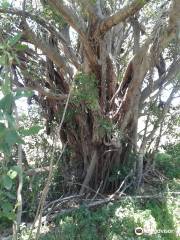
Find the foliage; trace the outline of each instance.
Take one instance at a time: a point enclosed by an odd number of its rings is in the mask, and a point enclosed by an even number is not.
[[[1,0],[0,5],[1,11],[0,32],[0,89],[0,162],[0,223],[14,220],[16,209],[16,194],[19,170],[17,166],[17,153],[14,149],[21,143],[27,159],[27,166],[23,165],[23,220],[33,220],[44,184],[46,180],[46,173],[33,176],[26,174],[29,170],[38,170],[49,165],[49,161],[52,157],[53,140],[45,132],[44,116],[47,120],[47,125],[54,120],[51,134],[56,135],[57,124],[62,117],[69,89],[73,87],[63,126],[61,137],[67,144],[67,150],[56,169],[47,201],[53,201],[64,193],[63,181],[71,179],[73,183],[69,188],[69,192],[76,192],[76,180],[80,181],[79,186],[90,172],[92,153],[97,151],[97,158],[93,172],[88,183],[89,189],[97,187],[101,181],[115,187],[131,172],[137,159],[139,148],[135,149],[136,143],[134,131],[135,122],[143,113],[145,118],[150,113],[148,129],[144,129],[144,138],[149,145],[155,145],[157,131],[152,138],[151,131],[154,126],[158,129],[159,120],[163,120],[162,134],[175,132],[179,123],[178,110],[174,118],[173,107],[163,118],[163,106],[161,110],[157,102],[164,94],[167,101],[167,92],[176,86],[176,82],[179,78],[174,70],[178,61],[178,35],[167,45],[177,30],[173,24],[177,19],[176,9],[169,8],[169,1],[163,0],[151,1],[139,0],[128,9],[129,0],[123,1],[105,0],[102,5],[100,1],[90,0],[87,5],[82,0],[72,1],[51,1],[41,0],[42,5],[34,7],[31,0],[24,2],[25,12],[18,8],[16,1]],[[141,201],[137,202],[130,198],[126,200],[97,209],[91,211],[82,205],[78,211],[58,218],[58,230],[54,235],[50,234],[43,237],[49,239],[135,239],[134,228],[151,223],[160,228],[165,227],[173,228],[172,214],[176,204],[169,200],[158,203],[153,200],[143,209]],[[162,187],[175,191],[179,176],[179,162],[180,148],[178,144],[165,146],[165,152],[158,152],[155,158],[156,166],[168,179]],[[16,90],[21,87],[35,90],[34,95],[39,106],[29,113],[29,117],[20,116],[18,127],[15,112],[16,102],[33,95],[31,91]],[[124,80],[127,72],[129,75],[125,85],[126,93],[118,92],[120,80]],[[60,149],[63,145],[58,141],[53,158],[59,159]],[[154,236],[144,236],[139,239],[165,239],[162,234]],[[146,86],[149,92],[143,101],[139,93],[143,94]],[[158,72],[162,61],[166,67],[166,71]],[[138,11],[138,4],[148,3],[142,10]],[[142,46],[143,50],[136,53],[136,49]],[[26,229],[23,229],[23,238],[26,238]],[[169,35],[166,42],[166,26]],[[40,106],[45,116],[40,115]],[[169,219],[163,223],[160,219]],[[179,97],[176,91],[174,98]],[[169,15],[173,21],[168,21]],[[108,189],[105,193],[113,191]],[[95,2],[100,4],[95,7]],[[171,239],[176,239],[172,234]],[[133,85],[131,81],[137,81]],[[135,88],[129,88],[129,84]]]
[[[16,188],[17,183],[16,178],[20,171],[19,167],[17,165],[13,166],[12,163],[12,154],[14,146],[20,144],[24,144],[23,136],[32,135],[38,133],[40,129],[39,126],[33,126],[32,128],[26,129],[18,128],[16,121],[16,117],[14,113],[14,108],[16,100],[20,99],[23,97],[27,97],[32,95],[32,92],[26,91],[19,91],[13,92],[11,84],[11,66],[14,61],[19,62],[15,54],[20,51],[24,51],[24,45],[18,43],[21,37],[21,34],[18,34],[8,39],[8,41],[0,45],[0,65],[7,70],[1,74],[2,83],[1,83],[0,116],[0,150],[1,154],[0,157],[1,161],[0,168],[0,200],[1,204],[0,211],[0,224],[7,221],[13,221],[15,217],[16,204]]]
[[[20,43],[18,43],[21,38],[22,35],[19,33],[9,38],[5,43],[1,44],[0,45],[0,65],[9,66],[16,63],[18,64],[20,63],[18,57],[17,58],[17,53],[20,53],[24,51],[27,47],[27,46]]]
[[[89,210],[83,206],[78,210],[74,211],[72,214],[68,214],[57,217],[56,222],[56,230],[41,237],[42,240],[46,239],[51,240],[71,239],[78,240],[82,239],[86,240],[93,239],[119,240],[128,239],[136,239],[137,237],[134,232],[136,227],[142,227],[145,233],[137,238],[142,240],[146,239],[155,240],[175,240],[179,239],[177,235],[180,227],[179,208],[180,198],[172,193],[180,191],[180,183],[178,178],[161,183],[161,192],[164,188],[164,197],[156,198],[151,198],[139,199],[128,197],[122,198],[122,200],[115,203],[111,203],[104,207],[93,210]],[[167,169],[173,167],[168,165],[173,156],[174,158],[179,157],[179,144],[172,146],[166,146],[167,152],[163,154],[158,154],[156,160],[157,168],[161,162],[161,170],[164,169],[164,173],[169,177],[170,169],[168,172]],[[179,163],[177,160],[175,164],[177,172],[172,174],[177,176]]]
[[[109,135],[113,133],[113,130],[115,130],[113,125],[110,121],[109,119],[105,118],[100,118],[100,116],[97,120],[98,128],[99,126],[98,130],[100,135],[103,136],[106,134]]]
[[[171,179],[176,178],[180,178],[180,144],[175,144],[177,145],[169,145],[165,146],[166,151],[163,153],[160,152],[156,154],[155,159],[156,167],[161,171],[168,177]]]
[[[77,104],[83,103],[88,107],[93,110],[99,109],[98,108],[98,97],[97,86],[97,82],[96,78],[92,75],[90,75],[82,73],[78,73],[75,77],[75,81],[73,95],[73,99],[71,100]]]
[[[164,202],[159,203],[155,200],[149,200],[144,204],[129,197],[129,198],[122,200],[118,203],[110,204],[97,210],[89,210],[82,206],[80,209],[72,213],[73,214],[64,215],[56,219],[56,222],[59,222],[58,226],[53,232],[41,237],[41,240],[47,239],[50,240],[59,240],[63,239],[68,240],[72,239],[73,240],[91,240],[95,239],[99,240],[101,239],[112,240],[116,239],[119,240],[124,239],[128,240],[137,238],[135,231],[135,227],[142,227],[144,231],[143,235],[138,237],[138,239],[151,239],[149,240],[164,239],[162,240],[169,239],[175,240],[179,239],[175,235],[175,231],[172,218],[172,213],[170,210],[169,205]],[[163,234],[163,230],[170,230],[171,233],[164,233]],[[160,233],[155,233],[157,229],[162,230]]]
[[[15,186],[16,184],[15,179],[18,173],[18,169],[16,165],[9,170],[8,171],[4,169],[0,168],[0,199],[1,203],[0,208],[0,224],[7,221],[8,220],[14,220],[15,216],[14,206],[16,198],[15,193]]]
[[[58,26],[58,27],[64,29],[62,28],[67,26],[67,25],[63,18],[60,14],[56,13],[56,10],[54,10],[50,7],[46,5],[43,9],[42,16],[43,16],[47,19],[49,19],[49,21],[54,21],[54,24]]]

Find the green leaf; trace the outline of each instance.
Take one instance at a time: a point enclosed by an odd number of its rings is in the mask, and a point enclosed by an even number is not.
[[[9,113],[12,111],[13,97],[14,96],[10,93],[8,94],[1,99],[0,102],[0,110],[1,108],[4,112]]]
[[[3,72],[2,79],[3,77],[3,82],[1,86],[1,89],[4,96],[10,94],[11,92],[11,86],[10,71],[9,66],[8,66],[5,72],[4,74]],[[7,55],[7,61],[6,65],[7,65],[11,64],[9,62],[9,58]]]
[[[17,172],[18,176],[19,175],[21,174],[21,170],[19,166],[15,166],[11,167],[12,170],[16,172]]]
[[[22,97],[31,97],[33,95],[33,91],[25,90],[27,91],[17,90],[15,94],[14,99],[16,100]]]
[[[8,127],[12,129],[15,128],[16,124],[15,119],[13,116],[13,115],[6,113],[4,113],[4,118],[8,123]]]
[[[42,128],[41,126],[34,126],[28,129],[22,129],[24,128],[19,129],[19,132],[21,136],[29,136],[37,134]]]
[[[4,65],[2,66],[6,65],[7,60],[6,55],[2,55],[1,57],[0,55],[0,65]]]
[[[6,130],[5,124],[0,122],[0,136],[1,138],[1,133],[5,130]]]
[[[9,39],[8,42],[8,43],[10,46],[14,46],[21,38],[22,34],[20,33],[17,34]]]
[[[13,211],[13,207],[12,204],[9,203],[9,202],[5,202],[1,204],[3,205],[1,207],[4,213],[8,213],[12,211]]]
[[[15,212],[11,211],[13,212],[9,212],[7,216],[8,219],[11,220],[11,221],[16,219],[16,215]]]
[[[6,45],[4,44],[0,44],[0,49],[2,50],[6,48]]]
[[[6,156],[10,156],[11,152],[11,150],[7,143],[3,142],[0,142],[0,149]]]
[[[5,203],[2,203],[1,209],[2,207],[4,217],[8,218],[9,220],[13,220],[15,218],[15,214],[13,210],[13,205],[12,204],[8,202],[3,202]]]
[[[5,175],[2,177],[2,180],[4,188],[7,188],[5,189],[10,190],[12,187],[12,182],[13,184],[12,180],[9,176]]]
[[[9,79],[7,78],[6,78],[2,86],[1,87],[3,94],[6,95],[10,93],[11,91],[11,83]]]
[[[12,170],[14,169],[10,169],[7,174],[11,179],[12,179],[16,178],[17,174],[18,174],[17,171]]]
[[[8,0],[4,0],[2,1],[0,6],[2,7],[0,8],[6,9],[10,7],[10,4]]]
[[[18,43],[16,46],[16,51],[23,51],[27,50],[28,46],[24,44]]]
[[[8,197],[8,199],[12,200],[16,200],[16,195],[9,192],[5,192],[4,190],[3,194],[7,197]]]
[[[4,114],[3,110],[0,109],[0,120],[4,120]]]
[[[14,54],[14,58],[12,59],[17,63],[15,64],[20,65],[21,64],[19,59],[16,54]]]
[[[24,142],[15,130],[8,130],[8,132],[6,134],[5,138],[5,142],[10,146],[14,145],[15,144],[24,144]]]
[[[5,140],[4,141],[6,134],[7,130],[6,126],[2,123],[0,123],[0,149],[4,146]]]

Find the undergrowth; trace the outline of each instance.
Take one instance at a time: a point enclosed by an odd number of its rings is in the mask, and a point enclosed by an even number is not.
[[[83,207],[69,215],[66,215],[56,218],[56,227],[54,231],[41,237],[41,240],[120,240],[147,239],[154,240],[158,239],[167,240],[176,240],[180,239],[177,235],[177,226],[175,222],[175,217],[173,212],[178,210],[178,201],[172,197],[167,197],[169,198],[161,200],[153,199],[141,202],[129,197],[129,198],[123,200],[116,203],[111,203],[99,209],[93,211]],[[144,232],[141,236],[136,236],[135,229],[140,226]]]
[[[56,228],[50,233],[41,236],[41,240],[122,240],[146,239],[153,240],[176,240],[180,239],[180,197],[177,193],[180,191],[179,158],[179,144],[176,150],[169,148],[165,154],[158,154],[156,157],[156,165],[157,169],[167,176],[167,180],[162,183],[158,186],[164,194],[164,197],[160,198],[149,198],[141,199],[133,197],[127,197],[118,202],[109,204],[100,208],[92,210],[89,210],[82,205],[79,209],[70,214],[57,217],[55,222]],[[138,235],[134,232],[138,226],[139,227],[144,230],[142,235]]]

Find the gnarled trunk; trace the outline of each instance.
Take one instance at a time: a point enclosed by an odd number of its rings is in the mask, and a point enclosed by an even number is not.
[[[93,65],[86,55],[86,50],[85,53],[85,61],[87,74],[95,76],[97,96],[96,108],[89,106],[87,102],[82,100],[77,105],[72,101],[69,106],[68,111],[74,111],[74,114],[69,122],[65,120],[61,134],[61,138],[68,144],[67,146],[71,153],[67,160],[69,165],[68,170],[72,169],[69,174],[69,179],[82,184],[80,191],[81,193],[91,188],[97,190],[101,184],[101,191],[113,192],[117,188],[120,181],[119,175],[115,176],[115,171],[118,172],[126,161],[128,152],[135,148],[136,142],[128,141],[131,137],[136,135],[136,131],[137,119],[135,122],[134,113],[133,111],[130,118],[123,120],[123,116],[121,126],[117,121],[119,122],[119,118],[122,111],[119,110],[115,116],[116,107],[113,97],[115,94],[118,87],[114,66],[108,52],[109,47],[108,34],[98,41],[93,40],[93,35],[91,35],[90,41],[96,57],[99,60],[97,65]],[[123,96],[118,97],[120,103],[119,108],[123,108],[128,95],[124,94]],[[129,77],[132,73],[128,68],[125,75]],[[126,113],[131,106],[127,106]],[[125,90],[129,88],[128,83]],[[114,173],[114,180],[111,179]],[[133,109],[139,109],[137,107]]]
[[[148,71],[156,66],[160,75],[165,71],[160,56],[162,51],[176,35],[178,27],[179,11],[179,0],[172,0],[172,5],[169,12],[169,20],[162,18],[162,22],[158,23],[149,36],[141,37],[142,29],[137,13],[149,0],[140,1],[135,0],[111,14],[105,6],[102,7],[99,1],[87,1],[83,0],[67,2],[68,1],[47,0],[41,2],[51,12],[57,14],[50,25],[45,19],[18,11],[7,10],[14,15],[24,15],[19,27],[22,31],[22,40],[27,42],[28,46],[32,44],[46,56],[46,62],[44,56],[39,59],[38,54],[31,49],[37,62],[43,65],[42,72],[42,78],[38,76],[40,72],[39,68],[34,77],[25,70],[28,65],[23,62],[22,55],[26,62],[31,56],[27,50],[24,55],[17,52],[20,62],[14,70],[16,74],[18,67],[23,74],[23,85],[18,81],[18,77],[15,78],[15,84],[38,91],[37,100],[43,107],[47,121],[47,130],[51,133],[51,123],[55,120],[59,121],[63,107],[73,84],[73,89],[60,135],[62,142],[68,144],[64,163],[64,175],[65,179],[82,184],[81,193],[89,187],[97,190],[101,184],[101,191],[114,191],[119,181],[119,176],[113,179],[114,169],[119,170],[127,163],[128,156],[132,151],[136,153],[137,139],[137,126],[140,104],[154,91],[159,87],[163,79],[158,80],[153,90],[147,82],[147,88],[143,96],[142,84]],[[128,64],[120,84],[117,80],[117,74],[120,68],[116,69],[114,63],[121,65],[124,72],[124,63],[116,61],[120,54],[123,44],[128,48],[128,44],[124,44],[129,37],[129,30],[123,31],[130,22],[133,29],[133,35],[134,41],[133,48],[127,50],[128,54],[127,60],[133,52],[133,56]],[[75,47],[71,43],[69,31],[71,26],[76,31],[80,46]],[[30,19],[43,29],[36,33],[26,21],[26,17]],[[72,7],[77,5],[77,14],[73,11]],[[43,70],[45,65],[48,74],[44,74]],[[64,24],[60,24],[59,19],[63,18]],[[140,155],[139,162],[143,159]],[[140,44],[141,39],[144,43]]]

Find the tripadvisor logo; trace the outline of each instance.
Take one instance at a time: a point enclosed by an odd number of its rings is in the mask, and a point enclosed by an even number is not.
[[[142,235],[144,232],[143,233],[143,228],[140,227],[136,227],[135,230],[135,234],[138,236]]]

